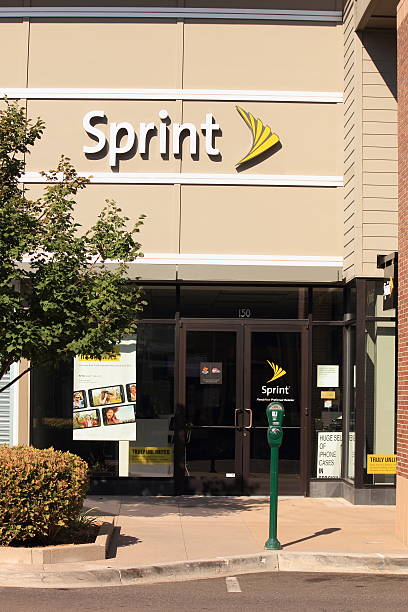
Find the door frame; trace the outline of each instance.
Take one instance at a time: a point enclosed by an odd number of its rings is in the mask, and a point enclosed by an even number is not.
[[[181,318],[176,320],[175,398],[174,465],[175,495],[183,495],[185,490],[186,400],[186,366],[187,332],[192,331],[235,331],[237,335],[237,352],[236,375],[237,408],[243,409],[249,397],[250,368],[246,366],[250,352],[249,343],[252,331],[293,332],[299,332],[301,344],[301,404],[300,408],[301,422],[300,445],[300,470],[301,490],[306,497],[308,494],[311,448],[309,443],[311,434],[311,419],[309,407],[310,386],[309,332],[310,328],[308,319],[216,319],[196,319]],[[240,448],[236,448],[236,456],[244,457],[242,436],[236,433],[236,442]],[[238,372],[243,372],[245,376],[239,377]],[[243,465],[238,473],[242,476]]]

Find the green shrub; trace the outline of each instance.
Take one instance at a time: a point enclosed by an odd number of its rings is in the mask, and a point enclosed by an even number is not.
[[[20,446],[14,447],[0,446],[0,545],[16,545],[24,543],[29,546],[32,541],[52,543],[61,531],[67,528],[78,519],[88,487],[88,466],[82,459],[73,454],[52,449],[38,449],[31,447]]]

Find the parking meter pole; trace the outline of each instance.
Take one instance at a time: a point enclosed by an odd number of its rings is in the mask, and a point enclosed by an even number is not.
[[[278,455],[279,451],[278,447],[272,447],[270,454],[270,504],[269,527],[269,537],[265,544],[265,549],[270,550],[281,550],[281,545],[277,537],[277,520],[278,498]]]
[[[267,407],[266,412],[268,423],[267,437],[270,448],[270,506],[269,529],[269,537],[265,544],[265,550],[279,550],[282,548],[277,536],[277,520],[278,498],[278,462],[279,448],[281,445],[283,437],[283,431],[282,427],[284,414],[284,408],[282,404],[278,402],[271,402]]]

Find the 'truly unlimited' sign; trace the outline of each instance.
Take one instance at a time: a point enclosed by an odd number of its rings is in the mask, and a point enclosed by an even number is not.
[[[191,122],[180,123],[172,122],[167,109],[160,109],[157,122],[140,122],[137,133],[134,125],[126,121],[122,122],[109,122],[105,110],[90,110],[83,118],[83,128],[92,139],[96,141],[94,145],[83,145],[83,151],[86,155],[101,154],[108,152],[110,166],[115,168],[121,155],[137,152],[142,156],[148,155],[151,141],[155,138],[159,153],[163,156],[169,156],[170,152],[175,156],[181,155],[182,145],[185,138],[189,138],[189,152],[191,156],[197,156],[199,149],[199,129]],[[249,161],[266,152],[279,142],[279,137],[266,125],[260,119],[256,119],[252,114],[237,106],[237,110],[251,132],[253,141],[249,153],[238,162],[237,166]],[[212,113],[206,113],[205,118],[199,126],[204,137],[206,154],[214,160],[221,154],[216,141],[221,134],[220,126]],[[100,127],[96,127],[97,123],[107,125],[106,131]]]

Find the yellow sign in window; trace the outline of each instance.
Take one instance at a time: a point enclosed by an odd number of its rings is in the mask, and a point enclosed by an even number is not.
[[[171,465],[173,462],[173,447],[137,447],[131,446],[129,449],[129,463],[132,464],[155,465],[159,464],[164,465]]]
[[[396,474],[396,460],[397,456],[395,454],[389,455],[382,455],[372,454],[367,456],[367,474]]]
[[[325,390],[327,391],[321,391],[321,399],[335,399],[336,397],[336,392],[334,391],[329,391]]]

